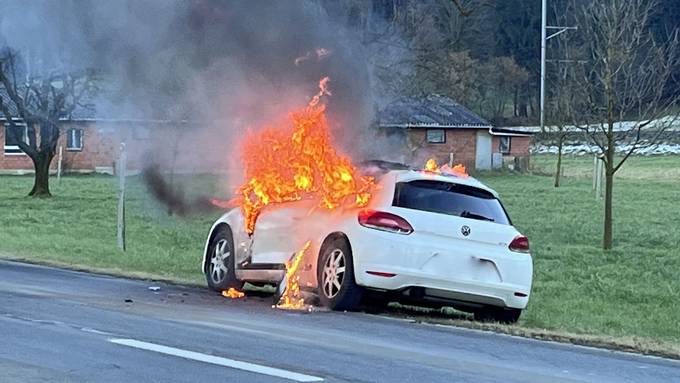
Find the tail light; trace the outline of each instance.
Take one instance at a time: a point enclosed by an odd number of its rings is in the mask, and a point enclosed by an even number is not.
[[[524,253],[529,253],[530,248],[529,247],[529,241],[527,237],[522,235],[517,235],[508,246],[510,251]]]
[[[360,225],[370,228],[385,231],[407,235],[412,233],[414,231],[411,225],[403,218],[397,215],[390,213],[372,210],[362,210],[358,216],[358,221]]]

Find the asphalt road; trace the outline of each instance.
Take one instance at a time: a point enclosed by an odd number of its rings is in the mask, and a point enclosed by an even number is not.
[[[269,297],[250,297],[245,300],[229,300],[203,289],[116,278],[8,262],[0,262],[0,382],[284,382],[307,381],[350,382],[680,382],[680,362],[676,361],[526,339],[471,330],[421,324],[362,313],[290,312],[273,309]],[[158,291],[149,290],[151,286],[161,287]]]

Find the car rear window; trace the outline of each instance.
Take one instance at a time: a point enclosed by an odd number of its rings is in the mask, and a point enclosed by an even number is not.
[[[492,194],[485,190],[469,186],[445,182],[424,180],[417,180],[409,182],[401,182],[396,184],[393,206],[430,212],[458,216],[466,218],[488,221],[503,224],[510,224],[510,220],[499,200]]]

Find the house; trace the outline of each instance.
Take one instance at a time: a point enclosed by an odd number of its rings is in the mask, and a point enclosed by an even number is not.
[[[423,97],[408,97],[399,99],[389,104],[379,113],[378,124],[381,131],[388,136],[397,136],[403,138],[406,151],[403,162],[420,163],[429,158],[434,158],[439,163],[462,163],[470,170],[487,170],[504,166],[525,168],[528,164],[529,150],[532,134],[525,132],[519,132],[508,129],[496,129],[487,121],[448,97],[437,95],[430,95]]]
[[[207,129],[192,129],[206,123],[179,121],[121,118],[105,117],[90,109],[78,107],[73,112],[70,119],[62,119],[60,123],[60,135],[55,156],[51,163],[52,172],[56,172],[59,165],[59,151],[61,151],[61,168],[64,173],[100,173],[113,174],[120,155],[121,144],[125,142],[128,172],[137,172],[148,162],[170,165],[179,172],[218,172],[225,168],[226,155],[224,161],[216,156],[205,159],[206,150],[225,151],[214,132]],[[13,141],[14,137],[28,142],[28,127],[19,120],[15,120],[15,124],[23,131],[16,135],[7,135],[8,124],[0,113],[0,174],[25,174],[34,172],[32,160],[19,149],[18,143]],[[0,91],[0,97],[5,98],[5,104],[11,109],[15,108],[4,93]],[[202,149],[198,151],[192,143],[200,140]],[[214,143],[215,149],[205,143]],[[18,115],[15,109],[13,115]]]
[[[146,127],[141,125],[149,125],[148,121],[116,120],[101,120],[75,115],[73,119],[62,120],[60,128],[61,132],[57,146],[62,155],[61,165],[64,172],[81,173],[91,173],[95,172],[112,174],[119,154],[121,142],[131,142],[133,147],[129,151],[133,153],[128,162],[131,168],[138,168],[141,159],[135,147],[143,144],[143,137],[139,135],[148,135]],[[33,164],[30,158],[19,149],[18,143],[13,141],[7,133],[8,126],[3,117],[0,121],[0,141],[4,144],[0,159],[0,174],[24,174],[33,172]],[[18,123],[19,129],[24,130],[19,134],[28,143],[28,127],[24,124]],[[59,161],[57,152],[51,164],[52,172],[56,171]]]
[[[199,123],[192,122],[140,119],[115,119],[91,117],[75,114],[72,118],[61,120],[60,136],[57,146],[57,153],[51,163],[52,172],[55,173],[59,164],[59,148],[62,154],[61,166],[64,173],[96,173],[113,174],[120,156],[121,144],[125,144],[127,170],[129,174],[138,173],[148,162],[172,167],[176,171],[182,173],[221,173],[226,169],[228,156],[205,156],[206,152],[224,152],[222,140],[212,138],[218,135],[208,129],[195,129]],[[0,157],[0,174],[23,174],[34,173],[33,164],[31,160],[6,133],[7,128],[4,119],[0,118],[0,142],[4,143]],[[22,135],[27,142],[27,126],[19,124],[24,130]],[[201,150],[196,150],[196,142],[200,142]]]

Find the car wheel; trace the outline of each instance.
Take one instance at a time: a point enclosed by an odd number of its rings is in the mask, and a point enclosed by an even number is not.
[[[478,321],[489,322],[493,321],[502,323],[507,324],[512,324],[517,322],[521,314],[522,310],[518,309],[498,307],[492,307],[490,306],[474,312],[474,319]]]
[[[318,290],[320,300],[323,305],[333,310],[355,310],[361,302],[363,293],[363,289],[356,284],[353,267],[353,259],[350,247],[347,241],[343,238],[338,238],[329,242],[322,247],[320,257],[318,263],[318,279],[319,283]]]
[[[208,264],[205,272],[208,285],[214,291],[222,291],[231,288],[241,289],[243,286],[243,282],[236,279],[235,272],[234,251],[233,240],[231,231],[226,227],[220,227],[210,243]]]

